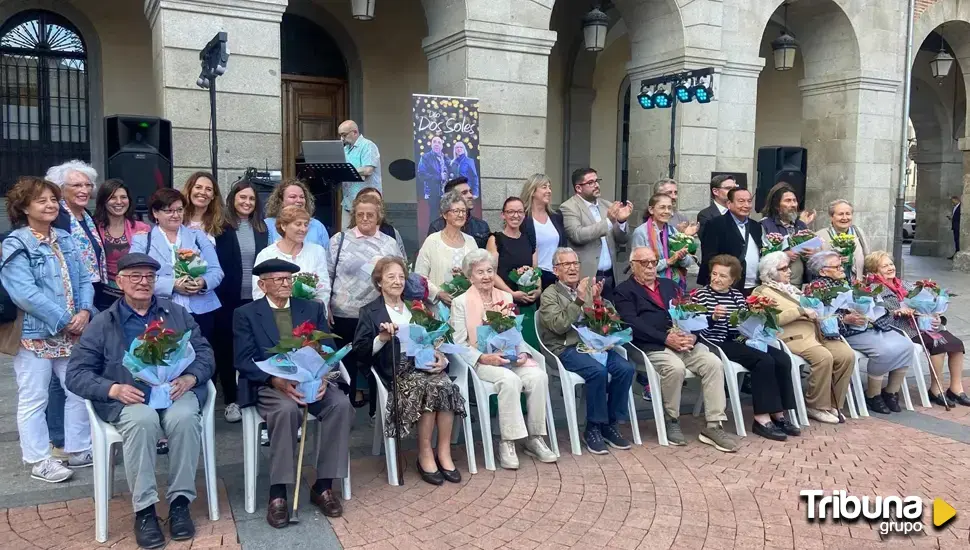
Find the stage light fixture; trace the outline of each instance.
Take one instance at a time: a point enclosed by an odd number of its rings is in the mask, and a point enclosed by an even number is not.
[[[687,83],[681,82],[676,85],[673,90],[673,93],[677,100],[683,103],[689,103],[693,98],[692,88],[687,85]]]
[[[671,107],[673,101],[673,97],[663,87],[659,87],[653,95],[653,99],[655,106],[662,109]]]
[[[690,88],[691,93],[698,103],[705,104],[710,103],[714,97],[713,86],[705,84],[703,79],[699,79],[695,85]]]
[[[643,109],[652,109],[655,107],[652,95],[648,92],[646,87],[641,87],[641,92],[637,97],[637,101]]]

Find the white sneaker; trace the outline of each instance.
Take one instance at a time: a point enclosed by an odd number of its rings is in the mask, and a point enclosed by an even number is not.
[[[225,407],[224,415],[227,422],[232,423],[237,423],[241,421],[241,411],[239,407],[236,403],[231,403]]]
[[[819,422],[830,424],[838,424],[839,422],[838,417],[827,411],[813,408],[808,408],[806,412],[808,417]]]
[[[265,447],[270,445],[268,430],[264,428],[260,432],[260,445]]]
[[[80,468],[91,467],[93,464],[93,456],[91,450],[72,454],[67,461],[67,466],[71,468]]]
[[[554,463],[558,460],[556,454],[547,447],[545,442],[541,436],[530,436],[526,441],[524,446],[526,454],[544,463]]]
[[[498,451],[501,468],[515,470],[519,468],[519,461],[517,455],[514,441],[504,440],[499,442]]]
[[[66,481],[72,477],[74,472],[66,467],[59,461],[53,458],[49,458],[37,463],[32,467],[31,474],[31,478],[51,483],[57,483]]]

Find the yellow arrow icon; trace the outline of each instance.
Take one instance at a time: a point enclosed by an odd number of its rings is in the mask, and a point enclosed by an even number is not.
[[[933,523],[935,527],[941,527],[944,525],[956,516],[956,510],[941,498],[935,498],[933,502]]]

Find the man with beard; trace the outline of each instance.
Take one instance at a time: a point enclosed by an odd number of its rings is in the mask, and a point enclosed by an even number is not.
[[[487,222],[479,218],[472,216],[475,198],[467,178],[462,175],[448,181],[444,186],[444,194],[456,189],[461,196],[468,210],[465,223],[462,228],[462,232],[473,237],[480,248],[485,248],[491,232]],[[443,230],[447,222],[440,216],[429,225],[428,235]]]
[[[779,182],[769,192],[766,198],[766,205],[762,213],[763,217],[762,224],[764,235],[775,233],[785,236],[789,236],[799,231],[807,229],[809,224],[813,223],[816,215],[815,211],[804,211],[799,214],[799,204],[794,188],[786,182]],[[789,250],[785,252],[789,256],[791,273],[791,284],[800,287],[804,282],[804,261],[814,253],[817,249],[806,249],[799,254]]]

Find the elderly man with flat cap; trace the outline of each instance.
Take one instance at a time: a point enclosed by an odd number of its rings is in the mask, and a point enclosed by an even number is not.
[[[212,350],[190,313],[170,300],[154,296],[154,286],[159,263],[146,254],[130,253],[118,260],[117,283],[124,296],[91,320],[74,349],[66,372],[65,385],[73,393],[92,402],[96,412],[103,421],[113,424],[122,437],[125,471],[135,513],[134,531],[137,544],[143,548],[160,548],[166,544],[155,510],[155,503],[159,501],[155,475],[156,443],[160,437],[167,437],[169,448],[167,499],[169,506],[169,527],[172,540],[187,540],[195,537],[195,528],[189,513],[189,505],[197,496],[195,480],[201,446],[201,409],[207,398],[207,383],[213,374],[215,366]],[[163,321],[165,327],[177,332],[192,331],[190,342],[197,356],[180,377],[171,382],[172,405],[166,409],[155,410],[146,403],[151,388],[135,378],[121,362],[132,341],[142,334],[148,324],[157,320]]]
[[[266,360],[274,354],[266,351],[279,343],[281,335],[290,335],[294,328],[309,320],[318,330],[329,331],[325,309],[321,303],[291,297],[293,275],[301,270],[297,265],[278,259],[269,259],[255,266],[252,272],[265,296],[235,310],[233,320],[235,366],[239,373],[239,404],[241,408],[256,406],[260,416],[266,420],[270,443],[270,490],[267,521],[275,529],[288,525],[287,485],[296,484],[297,433],[301,424],[306,397],[297,390],[295,382],[271,376],[259,369],[255,362]],[[352,406],[346,395],[335,387],[322,384],[318,400],[308,405],[309,412],[321,422],[323,437],[317,439],[312,462],[318,478],[311,488],[311,500],[327,517],[340,517],[343,506],[332,492],[333,479],[345,477],[347,471],[350,424],[353,413]],[[337,349],[332,341],[323,341],[324,345]]]

